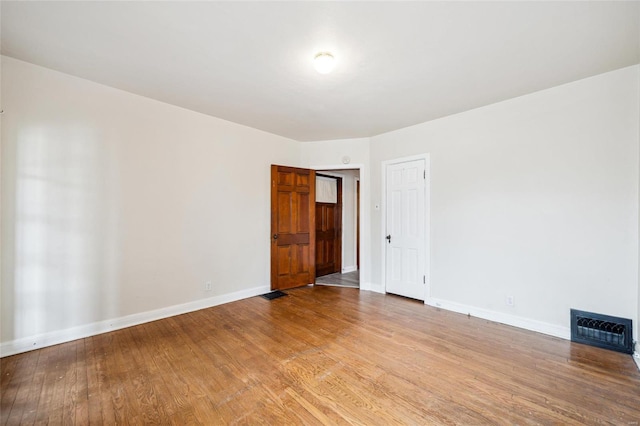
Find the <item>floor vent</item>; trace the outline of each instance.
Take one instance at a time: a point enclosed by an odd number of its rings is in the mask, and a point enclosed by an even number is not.
[[[602,348],[630,354],[633,354],[632,329],[632,320],[572,309],[571,310],[571,341],[590,345]]]

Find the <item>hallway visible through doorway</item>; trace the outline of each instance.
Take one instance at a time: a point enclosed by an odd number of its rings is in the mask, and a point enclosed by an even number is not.
[[[346,273],[335,273],[316,278],[316,285],[322,285],[337,286],[359,288],[359,271],[354,271]]]
[[[316,174],[316,283],[323,285],[338,285],[359,288],[360,246],[360,238],[359,229],[360,225],[359,198],[360,169],[331,169],[317,168]],[[329,222],[335,222],[333,227],[336,232],[330,233],[332,226],[327,226]],[[332,236],[329,242],[328,233]],[[327,206],[336,208],[330,210]],[[333,262],[326,261],[333,258]]]

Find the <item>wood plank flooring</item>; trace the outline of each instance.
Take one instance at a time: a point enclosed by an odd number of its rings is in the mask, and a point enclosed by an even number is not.
[[[631,425],[640,423],[640,376],[632,357],[425,306],[420,302],[348,288],[316,286],[287,291],[289,296],[270,301],[258,297],[1,359],[1,424],[363,424],[470,425],[493,424],[543,425],[600,424]]]

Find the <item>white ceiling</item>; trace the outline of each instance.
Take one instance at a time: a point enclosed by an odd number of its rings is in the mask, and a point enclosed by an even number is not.
[[[500,101],[640,62],[640,2],[184,2],[45,2],[1,1],[1,49],[6,55],[155,99],[301,141],[320,140],[371,136]],[[315,52],[329,49],[338,60],[334,73],[319,75],[311,64]]]

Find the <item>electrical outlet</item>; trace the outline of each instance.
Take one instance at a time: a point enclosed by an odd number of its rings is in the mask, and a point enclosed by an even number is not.
[[[204,290],[207,291],[212,291],[212,282],[210,281],[206,281],[204,285]]]
[[[514,306],[514,296],[510,296],[512,295],[508,296],[507,295],[505,302],[507,306]]]

